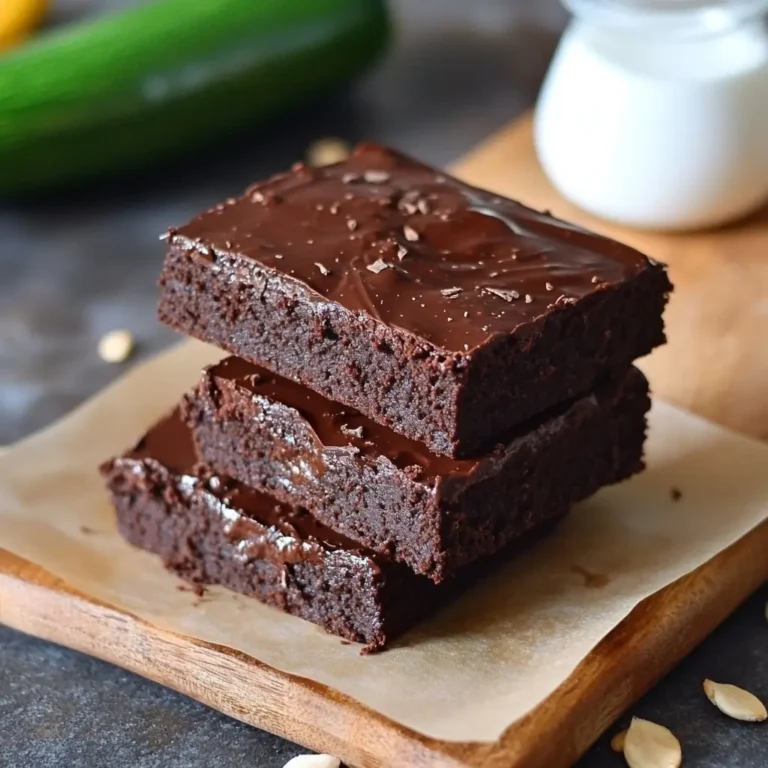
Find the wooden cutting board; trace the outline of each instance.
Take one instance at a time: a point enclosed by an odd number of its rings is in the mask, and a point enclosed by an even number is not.
[[[449,743],[425,738],[318,684],[282,673],[236,651],[174,635],[77,593],[40,568],[0,551],[0,621],[23,631],[102,658],[193,697],[229,715],[312,748],[334,754],[358,768],[420,768],[437,765],[458,768],[563,768],[571,765],[614,720],[708,634],[768,576],[768,526],[767,522],[693,573],[641,603],[623,623],[608,635],[558,690],[493,744]],[[592,220],[562,201],[542,177],[533,153],[528,117],[497,134],[454,167],[458,176],[616,236],[667,262],[677,289],[667,315],[670,344],[642,363],[658,395],[724,424],[754,435],[768,435],[768,211],[740,224],[709,233],[672,235],[626,232]]]

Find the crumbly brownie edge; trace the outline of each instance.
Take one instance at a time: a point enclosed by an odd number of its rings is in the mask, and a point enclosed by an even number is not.
[[[166,257],[160,280],[159,320],[184,334],[203,340],[312,388],[332,400],[349,405],[403,434],[421,439],[437,453],[451,454],[459,388],[465,376],[464,362],[403,331],[381,324],[368,315],[352,313],[336,303],[317,301],[308,289],[285,283],[279,275],[266,279],[262,273],[248,282],[230,283],[193,258],[189,251],[171,247]]]
[[[631,368],[628,375],[595,394],[577,401],[567,413],[544,424],[539,431],[518,442],[516,456],[508,458],[515,471],[499,473],[465,488],[447,507],[448,513],[442,517],[441,540],[446,556],[443,566],[449,572],[456,571],[475,559],[484,557],[546,521],[564,516],[573,505],[591,496],[603,487],[623,481],[644,470],[643,454],[647,428],[647,413],[651,405],[647,381],[639,370]],[[443,491],[444,498],[450,499],[453,493],[446,487]]]
[[[173,247],[167,254],[161,279],[160,319],[171,327],[271,369],[357,410],[405,435],[424,442],[436,453],[454,456],[478,455],[493,446],[498,434],[548,408],[588,392],[605,368],[619,368],[664,342],[662,312],[670,286],[662,267],[651,263],[632,281],[598,290],[575,305],[559,306],[515,334],[499,338],[474,352],[470,362],[458,355],[448,354],[403,331],[349,311],[332,302],[322,302],[296,286],[283,291],[280,276],[233,284],[225,281],[188,251]]]
[[[239,561],[233,544],[226,535],[222,519],[207,502],[204,494],[196,493],[184,497],[175,491],[173,478],[158,468],[152,470],[152,483],[136,484],[120,469],[119,461],[108,464],[105,472],[118,519],[119,530],[125,539],[134,545],[159,555],[167,568],[188,582],[198,584],[217,584],[253,597],[273,607],[319,625],[328,632],[365,645],[367,652],[381,650],[398,634],[431,610],[440,588],[402,566],[388,564],[378,571],[332,555],[319,563],[307,561],[281,567],[264,560]]]
[[[474,563],[448,584],[436,585],[402,567],[393,567],[374,583],[359,572],[330,584],[320,569],[293,567],[283,583],[281,569],[262,561],[242,564],[231,557],[226,544],[221,548],[220,532],[208,530],[209,514],[192,503],[187,507],[169,506],[163,491],[130,490],[121,484],[111,495],[121,534],[130,544],[159,556],[166,568],[191,585],[216,584],[257,599],[265,604],[316,624],[329,633],[363,645],[362,654],[381,652],[395,644],[408,644],[408,639],[398,639],[414,626],[445,606],[448,602],[508,561],[536,544],[550,533],[561,519],[555,518],[537,526],[488,559]]]
[[[663,315],[671,286],[663,268],[653,263],[632,281],[591,293],[574,306],[568,306],[546,316],[535,326],[535,330],[524,337],[501,337],[478,351],[459,396],[457,407],[458,433],[461,437],[461,455],[474,455],[488,448],[484,424],[496,424],[501,432],[514,427],[520,415],[531,418],[555,405],[587,394],[612,372],[626,370],[633,361],[666,342]],[[494,395],[488,398],[488,381],[494,388]]]

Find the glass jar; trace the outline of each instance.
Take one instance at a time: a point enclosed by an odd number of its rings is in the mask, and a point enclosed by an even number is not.
[[[693,2],[682,0],[564,0],[575,17],[564,34],[542,88],[536,110],[534,133],[537,153],[546,175],[562,194],[590,213],[630,226],[658,229],[687,229],[716,225],[751,212],[768,200],[768,32],[764,18],[768,0],[727,0],[723,2]]]

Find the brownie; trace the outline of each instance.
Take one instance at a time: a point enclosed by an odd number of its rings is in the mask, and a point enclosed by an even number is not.
[[[304,509],[283,504],[263,493],[198,466],[190,434],[176,410],[153,427],[132,451],[101,466],[116,509],[120,533],[132,544],[160,555],[167,568],[194,584],[220,584],[322,626],[327,631],[367,645],[367,650],[378,650],[432,609],[443,588],[323,525]]]
[[[451,457],[470,458],[492,448],[504,432],[556,404],[588,393],[605,370],[620,370],[664,341],[662,314],[671,287],[663,267],[629,247],[471,186],[387,148],[365,143],[344,163],[316,169],[299,165],[211,209],[168,233],[169,247],[161,277],[160,319],[173,327],[301,383]]]
[[[528,530],[565,515],[573,503],[640,470],[649,400],[646,379],[633,367],[600,384],[593,393],[552,410],[508,437],[505,444],[478,460],[458,460],[430,453],[422,443],[411,440],[347,407],[332,402],[309,389],[233,356],[205,371],[197,390],[182,403],[183,417],[193,432],[199,456],[217,470],[288,502],[305,506],[323,523],[439,582],[470,562],[491,555]]]

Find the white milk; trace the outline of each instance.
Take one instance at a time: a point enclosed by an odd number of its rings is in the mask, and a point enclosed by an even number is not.
[[[545,172],[559,192],[590,213],[632,226],[662,229],[695,228],[718,224],[752,211],[768,199],[768,31],[754,9],[758,3],[733,0],[727,10],[750,5],[750,17],[683,15],[668,16],[639,9],[645,3],[607,2],[613,6],[631,6],[619,23],[598,14],[590,16],[589,6],[607,3],[574,1],[582,15],[566,30],[543,87],[535,115],[535,146]]]

